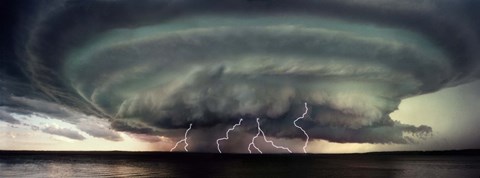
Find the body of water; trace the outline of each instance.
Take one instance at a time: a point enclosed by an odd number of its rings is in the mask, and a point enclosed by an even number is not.
[[[180,153],[176,154],[162,153],[136,153],[112,152],[104,153],[100,152],[90,153],[72,152],[59,154],[52,152],[47,153],[29,152],[27,153],[1,153],[0,158],[0,177],[243,177],[292,177],[296,178],[303,177],[476,177],[480,177],[480,156],[474,155],[455,156],[451,155],[393,155],[383,154],[377,155],[373,154],[341,155],[264,155],[198,154]]]

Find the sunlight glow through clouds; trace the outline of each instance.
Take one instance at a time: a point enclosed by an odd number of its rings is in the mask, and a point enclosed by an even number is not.
[[[465,97],[462,93],[480,86],[480,81],[469,84],[447,89],[434,93],[403,100],[399,107],[399,109],[391,114],[392,118],[408,124],[420,124],[422,123],[430,125],[434,128],[433,135],[415,144],[381,144],[359,143],[335,143],[317,139],[312,142],[306,150],[311,153],[352,153],[378,151],[415,150],[433,150],[454,149],[454,145],[475,142],[461,137],[466,134],[479,135],[475,131],[476,124],[469,124],[475,121],[477,115],[480,115],[480,111],[472,109],[476,102],[480,100],[480,95]],[[14,125],[4,122],[0,122],[0,149],[9,150],[110,150],[137,151],[166,151],[172,147],[173,142],[169,137],[138,134],[134,134],[126,132],[117,132],[123,140],[121,141],[113,141],[94,137],[78,129],[76,125],[71,124],[55,118],[37,115],[24,115],[12,114],[12,116],[25,124]],[[58,135],[54,135],[42,132],[41,128],[49,127],[70,129],[79,133],[86,138],[83,140],[77,140]],[[100,125],[107,121],[99,120],[95,122]],[[36,130],[31,128],[36,126]]]
[[[480,114],[480,110],[472,108],[478,106],[477,102],[480,101],[480,95],[466,96],[462,94],[480,86],[480,81],[472,83],[450,88],[440,91],[403,100],[398,110],[389,115],[394,119],[401,121],[407,124],[426,124],[433,127],[433,131],[432,136],[425,139],[414,144],[380,144],[358,143],[334,143],[322,140],[317,140],[312,143],[308,150],[311,152],[322,153],[353,153],[379,151],[419,150],[443,150],[456,149],[456,145],[464,145],[468,148],[474,148],[478,147],[477,141],[472,140],[480,135],[477,131],[476,119]],[[466,135],[475,135],[472,137],[466,137]]]
[[[119,133],[123,141],[112,141],[94,137],[87,134],[79,130],[73,124],[67,123],[57,119],[41,117],[34,115],[18,115],[14,114],[13,117],[30,125],[12,125],[4,122],[0,122],[0,149],[7,150],[112,150],[135,151],[151,151],[159,149],[166,149],[166,147],[158,146],[162,142],[154,142],[152,143],[133,138],[128,134],[119,131]],[[70,129],[79,133],[86,138],[83,140],[77,140],[62,136],[45,133],[40,130],[42,128],[50,126],[54,128],[59,128]],[[32,131],[31,126],[36,126],[40,128]],[[166,146],[170,146],[168,143]]]

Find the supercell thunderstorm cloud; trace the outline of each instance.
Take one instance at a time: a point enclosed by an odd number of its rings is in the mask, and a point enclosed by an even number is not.
[[[364,1],[346,0],[178,0],[141,1],[106,0],[92,1],[71,0],[67,1],[27,1],[18,5],[18,22],[12,32],[15,43],[9,51],[1,79],[1,119],[12,124],[21,122],[8,116],[8,113],[41,112],[51,115],[69,115],[79,114],[108,119],[112,129],[131,133],[163,136],[180,141],[189,127],[189,151],[217,152],[216,140],[225,136],[225,132],[243,118],[243,123],[230,133],[230,140],[222,140],[222,152],[246,152],[248,143],[257,132],[257,117],[265,135],[270,138],[302,141],[290,146],[300,153],[307,135],[293,124],[294,120],[303,114],[308,102],[308,114],[296,123],[307,132],[311,140],[324,140],[341,143],[388,143],[407,144],[417,142],[432,134],[435,128],[425,125],[409,125],[390,118],[389,114],[396,110],[403,99],[474,81],[479,78],[479,34],[480,22],[475,17],[477,1],[461,0],[368,0]],[[111,140],[120,140],[119,136],[101,132]],[[61,110],[50,109],[47,104],[63,106]],[[42,107],[33,107],[32,102],[47,103]],[[68,132],[73,137],[82,139],[81,135]],[[236,143],[243,145],[239,147],[225,146]],[[247,134],[240,138],[232,133]],[[52,133],[54,128],[42,128]]]

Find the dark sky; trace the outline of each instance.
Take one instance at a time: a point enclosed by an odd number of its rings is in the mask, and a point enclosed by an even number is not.
[[[480,76],[479,12],[480,2],[473,0],[407,0],[403,1],[385,0],[356,1],[352,0],[257,0],[135,1],[79,1],[0,1],[1,21],[0,121],[12,127],[23,127],[36,132],[62,136],[75,140],[89,140],[85,135],[117,142],[124,140],[120,133],[140,134],[177,140],[184,138],[184,132],[192,123],[191,148],[195,151],[216,151],[215,140],[224,136],[226,130],[243,118],[244,122],[237,132],[245,136],[233,140],[227,151],[241,152],[234,146],[248,144],[261,126],[266,136],[281,144],[301,148],[306,138],[303,128],[312,140],[323,140],[332,143],[409,145],[424,142],[437,132],[436,125],[445,137],[454,131],[436,122],[431,123],[433,117],[420,110],[405,112],[401,107],[425,102],[438,101],[436,109],[456,113],[461,110],[457,118],[466,118],[464,127],[479,122],[474,108],[458,107],[460,105],[479,106],[476,102],[468,100],[460,101],[460,97],[476,98],[480,89],[475,82]],[[32,116],[57,119],[69,124],[76,129],[33,121]],[[479,136],[470,135],[471,139],[454,143],[460,148],[472,147],[471,141]],[[304,112],[306,102],[309,110],[305,118],[295,127],[294,120]],[[439,123],[453,123],[450,117],[436,119]],[[456,99],[463,104],[448,103],[448,97]],[[100,124],[88,124],[89,118]],[[392,112],[403,113],[394,118]],[[425,117],[415,121],[410,117]]]

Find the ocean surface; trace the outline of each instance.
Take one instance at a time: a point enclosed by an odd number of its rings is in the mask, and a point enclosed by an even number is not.
[[[292,177],[296,178],[305,177],[450,177],[454,178],[461,177],[480,177],[480,155],[440,155],[404,154],[356,154],[334,155],[252,155],[181,153],[147,153],[123,152],[0,152],[0,177],[129,177],[239,177],[243,178],[256,177]]]

